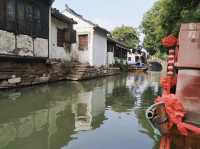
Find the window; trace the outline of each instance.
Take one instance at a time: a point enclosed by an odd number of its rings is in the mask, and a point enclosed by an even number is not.
[[[33,12],[33,16],[34,28],[33,26],[34,35],[39,35],[41,31],[41,18],[40,9],[36,7],[34,7]]]
[[[25,25],[24,12],[25,10],[23,1],[19,1],[17,5],[17,11],[18,25],[18,33],[24,33]]]
[[[25,11],[26,18],[28,21],[32,21],[33,14],[33,10],[31,4],[26,4]]]
[[[122,54],[121,49],[120,47],[116,47],[116,49],[114,53],[114,57],[122,58],[121,57],[121,52]]]
[[[19,1],[17,5],[17,8],[18,20],[24,20],[24,3],[21,1]]]
[[[10,32],[11,31],[15,32],[15,16],[16,18],[15,11],[15,1],[13,0],[8,0],[7,3],[7,10],[6,8],[7,12],[7,18],[6,16],[7,20],[7,28]]]
[[[86,33],[85,35],[81,35],[77,36],[79,37],[79,50],[87,50],[88,48],[88,36]]]
[[[107,52],[113,52],[114,47],[112,47],[114,46],[108,43]]]
[[[35,38],[35,37],[39,37],[43,38],[48,39],[49,35],[49,5],[45,4],[44,4],[43,0],[42,1],[36,0],[0,0],[0,30],[4,30],[18,34],[23,34],[31,36]]]
[[[15,1],[11,0],[8,0],[7,7],[7,16],[9,20],[15,20]]]
[[[128,61],[131,61],[131,57],[128,57]]]
[[[139,62],[139,56],[136,56],[135,59],[136,62]]]
[[[57,29],[57,46],[60,47],[64,47],[65,39],[65,30],[61,29]]]
[[[71,29],[70,32],[70,38],[69,43],[76,43],[76,31]]]
[[[1,2],[0,7],[0,27],[1,29],[5,27],[5,18],[6,14],[5,10],[6,2],[5,0],[1,0],[0,4]]]

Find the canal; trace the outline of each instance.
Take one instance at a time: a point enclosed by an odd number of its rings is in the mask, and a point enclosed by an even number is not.
[[[153,103],[153,99],[161,93],[161,89],[159,83],[160,73],[150,73],[148,74],[133,74],[116,76],[81,82],[62,82],[46,85],[37,86],[21,89],[0,92],[0,149],[123,149],[154,149],[158,148],[159,141],[159,137],[155,135],[145,119],[145,110]]]

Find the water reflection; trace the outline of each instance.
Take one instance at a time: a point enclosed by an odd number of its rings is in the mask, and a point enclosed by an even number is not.
[[[14,91],[8,91],[0,92],[0,149],[58,149],[62,148],[67,149],[119,149],[124,148],[128,149],[137,148],[156,148],[158,142],[147,122],[144,116],[145,109],[154,101],[152,99],[160,93],[159,82],[159,74],[139,74],[131,75],[110,77],[96,80],[80,82],[67,82],[33,87]]]

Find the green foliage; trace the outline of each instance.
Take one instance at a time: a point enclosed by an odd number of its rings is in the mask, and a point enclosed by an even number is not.
[[[145,49],[149,50],[150,54],[155,54],[159,51],[162,53],[166,53],[166,49],[162,46],[160,42],[163,37],[169,35],[169,34],[173,34],[176,36],[178,36],[179,31],[181,23],[194,22],[200,21],[200,1],[198,0],[158,0],[150,10],[144,15],[142,23],[140,27],[142,31],[145,35],[144,42],[143,44]]]
[[[135,28],[128,26],[123,25],[120,27],[116,27],[112,32],[112,34],[113,38],[123,42],[130,48],[136,48],[138,46],[139,42],[139,34]]]
[[[160,60],[167,60],[167,53],[163,52],[162,53],[159,49],[158,51],[156,51],[155,55],[154,53],[155,57],[162,59]]]

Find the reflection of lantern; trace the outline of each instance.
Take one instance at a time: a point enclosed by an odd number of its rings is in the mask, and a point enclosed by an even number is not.
[[[166,48],[170,48],[176,46],[177,42],[177,38],[175,36],[171,35],[168,36],[162,39],[162,45],[166,47]]]

